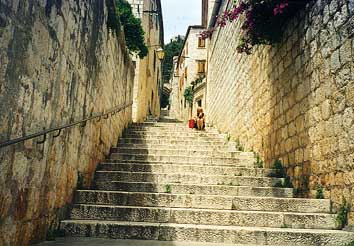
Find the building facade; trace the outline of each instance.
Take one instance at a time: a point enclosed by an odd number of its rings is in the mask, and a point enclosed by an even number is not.
[[[178,99],[179,93],[178,95],[179,90],[178,86],[179,82],[179,76],[177,72],[177,68],[178,56],[174,56],[176,57],[173,57],[173,67],[171,76],[170,81],[171,92],[170,95],[170,116],[175,118],[179,118],[179,97]]]
[[[189,26],[186,34],[183,48],[175,63],[172,80],[173,85],[172,86],[171,109],[174,113],[177,119],[185,121],[193,117],[198,106],[203,107],[205,106],[206,85],[207,61],[207,46],[205,40],[200,38],[200,33],[205,29],[201,26]],[[189,87],[193,89],[193,102],[191,106],[184,97],[185,90]],[[198,94],[194,94],[195,91]]]
[[[136,63],[136,73],[134,87],[133,121],[138,122],[142,122],[150,115],[154,117],[159,117],[160,113],[160,98],[162,87],[162,63],[157,56],[156,50],[164,46],[164,35],[161,2],[160,0],[128,0],[132,7],[134,13],[136,17],[141,19],[144,32],[145,32],[145,41],[149,51],[147,56],[140,60],[138,56],[133,58]]]

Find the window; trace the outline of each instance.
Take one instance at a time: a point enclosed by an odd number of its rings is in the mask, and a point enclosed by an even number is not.
[[[199,36],[198,43],[198,47],[201,48],[205,48],[205,39],[203,39],[200,37]]]
[[[185,71],[184,76],[186,80],[188,76],[188,71],[186,67],[185,69]]]
[[[205,69],[206,61],[198,61],[198,73],[203,74],[205,73]]]
[[[202,99],[198,99],[200,100],[197,100],[197,103],[198,107],[202,107]]]

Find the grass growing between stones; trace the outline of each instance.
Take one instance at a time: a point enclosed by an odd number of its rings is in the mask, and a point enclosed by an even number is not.
[[[319,185],[316,187],[316,199],[324,199],[323,187]]]
[[[244,148],[241,144],[239,139],[236,139],[235,144],[236,142],[236,149],[239,151],[244,151]]]
[[[344,199],[344,202],[340,208],[339,207],[339,211],[336,220],[337,223],[339,228],[342,229],[347,225],[348,225],[348,214],[350,210],[350,206]]]
[[[282,162],[280,160],[276,160],[273,165],[272,169],[276,170],[272,173],[271,177],[282,178],[286,176],[286,173],[283,166]]]
[[[170,184],[166,184],[168,185],[165,185],[165,193],[170,193],[168,194],[172,193],[172,186]]]
[[[280,160],[276,160],[271,168],[275,170],[274,173],[271,174],[270,177],[281,178],[285,178],[285,180],[278,181],[274,186],[274,187],[283,188],[293,188],[292,181],[291,183],[290,177],[287,176],[285,169],[281,161]]]
[[[343,246],[354,246],[354,239],[353,241]]]
[[[255,156],[256,160],[254,164],[256,168],[263,168],[264,164],[263,160],[261,159],[258,153],[255,153]]]
[[[55,238],[61,237],[65,237],[65,232],[63,230],[57,229],[48,229],[46,236],[46,240],[49,241],[54,241],[57,239]]]

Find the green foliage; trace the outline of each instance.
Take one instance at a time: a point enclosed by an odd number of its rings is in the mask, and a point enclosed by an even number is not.
[[[110,30],[114,31],[117,35],[120,33],[121,29],[121,24],[119,16],[117,9],[116,9],[114,4],[113,4],[109,1],[107,1],[108,15],[107,22],[107,26]]]
[[[350,206],[344,199],[344,202],[340,208],[336,219],[338,225],[340,229],[343,229],[348,223],[348,214],[350,210]]]
[[[80,172],[78,172],[77,187],[77,189],[82,189],[84,186],[84,177],[82,173]]]
[[[240,16],[243,15],[241,26],[242,33],[237,50],[239,52],[245,52],[246,54],[250,54],[254,46],[260,44],[273,44],[281,41],[285,25],[288,20],[294,17],[298,11],[305,7],[310,0],[287,1],[281,0],[244,0],[242,1],[234,1],[232,7],[229,9],[224,10],[224,12],[217,17],[216,26],[202,32],[201,37],[205,39],[211,37],[216,30],[216,27],[225,28],[229,22],[230,23],[240,19]]]
[[[354,239],[353,241],[343,246],[354,246]]]
[[[274,177],[281,178],[286,176],[286,175],[282,162],[280,160],[276,160],[274,163],[272,168],[275,170],[273,174],[272,173],[272,177]]]
[[[184,41],[184,39],[180,36],[175,37],[177,38],[172,39],[170,43],[166,44],[164,48],[165,48],[165,57],[163,65],[163,77],[164,83],[168,83],[170,79],[173,66],[173,57],[179,55],[183,47]]]
[[[65,231],[59,229],[55,229],[49,228],[47,231],[46,236],[46,240],[49,241],[55,241],[56,239],[56,238],[60,237],[64,237],[65,235]]]
[[[239,151],[244,151],[244,148],[241,144],[239,139],[236,139],[235,144],[236,142],[236,149]]]
[[[207,77],[203,74],[201,75],[199,75],[197,79],[195,81],[191,82],[193,86],[195,86],[203,82],[203,80]]]
[[[316,187],[316,199],[324,199],[323,187],[319,185]]]
[[[168,193],[172,193],[172,186],[170,184],[166,184],[168,185],[165,185],[165,192]]]
[[[258,153],[255,153],[255,157],[256,159],[255,164],[254,162],[256,168],[263,168],[264,164],[262,159],[260,157]]]
[[[228,134],[225,136],[227,142],[229,142],[231,140],[231,136],[230,133],[226,133]]]
[[[186,100],[189,104],[191,107],[193,103],[193,90],[191,86],[190,86],[186,87],[186,88],[184,92],[184,96]]]
[[[273,169],[280,170],[284,169],[283,168],[282,162],[280,160],[276,160],[273,165]]]
[[[293,188],[293,185],[291,181],[290,177],[286,177],[284,183],[284,188]]]
[[[129,3],[125,0],[116,0],[116,9],[109,5],[108,12],[108,20],[107,24],[109,28],[117,33],[119,33],[122,25],[124,30],[126,44],[130,52],[135,53],[141,58],[144,58],[148,53],[148,49],[145,43],[144,37],[145,33],[142,27],[141,20],[137,18],[133,15],[132,9]]]

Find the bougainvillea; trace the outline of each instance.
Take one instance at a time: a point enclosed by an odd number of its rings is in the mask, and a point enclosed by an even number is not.
[[[241,34],[240,43],[237,48],[237,52],[250,54],[254,46],[258,44],[272,44],[280,41],[282,34],[282,28],[287,19],[293,17],[295,13],[306,5],[311,0],[296,0],[292,1],[288,0],[257,0],[239,1],[235,0],[234,3],[230,9],[226,9],[221,15],[217,16],[216,26],[203,32],[199,35],[204,39],[210,38],[217,28],[224,28],[228,23],[236,21],[242,16]]]

